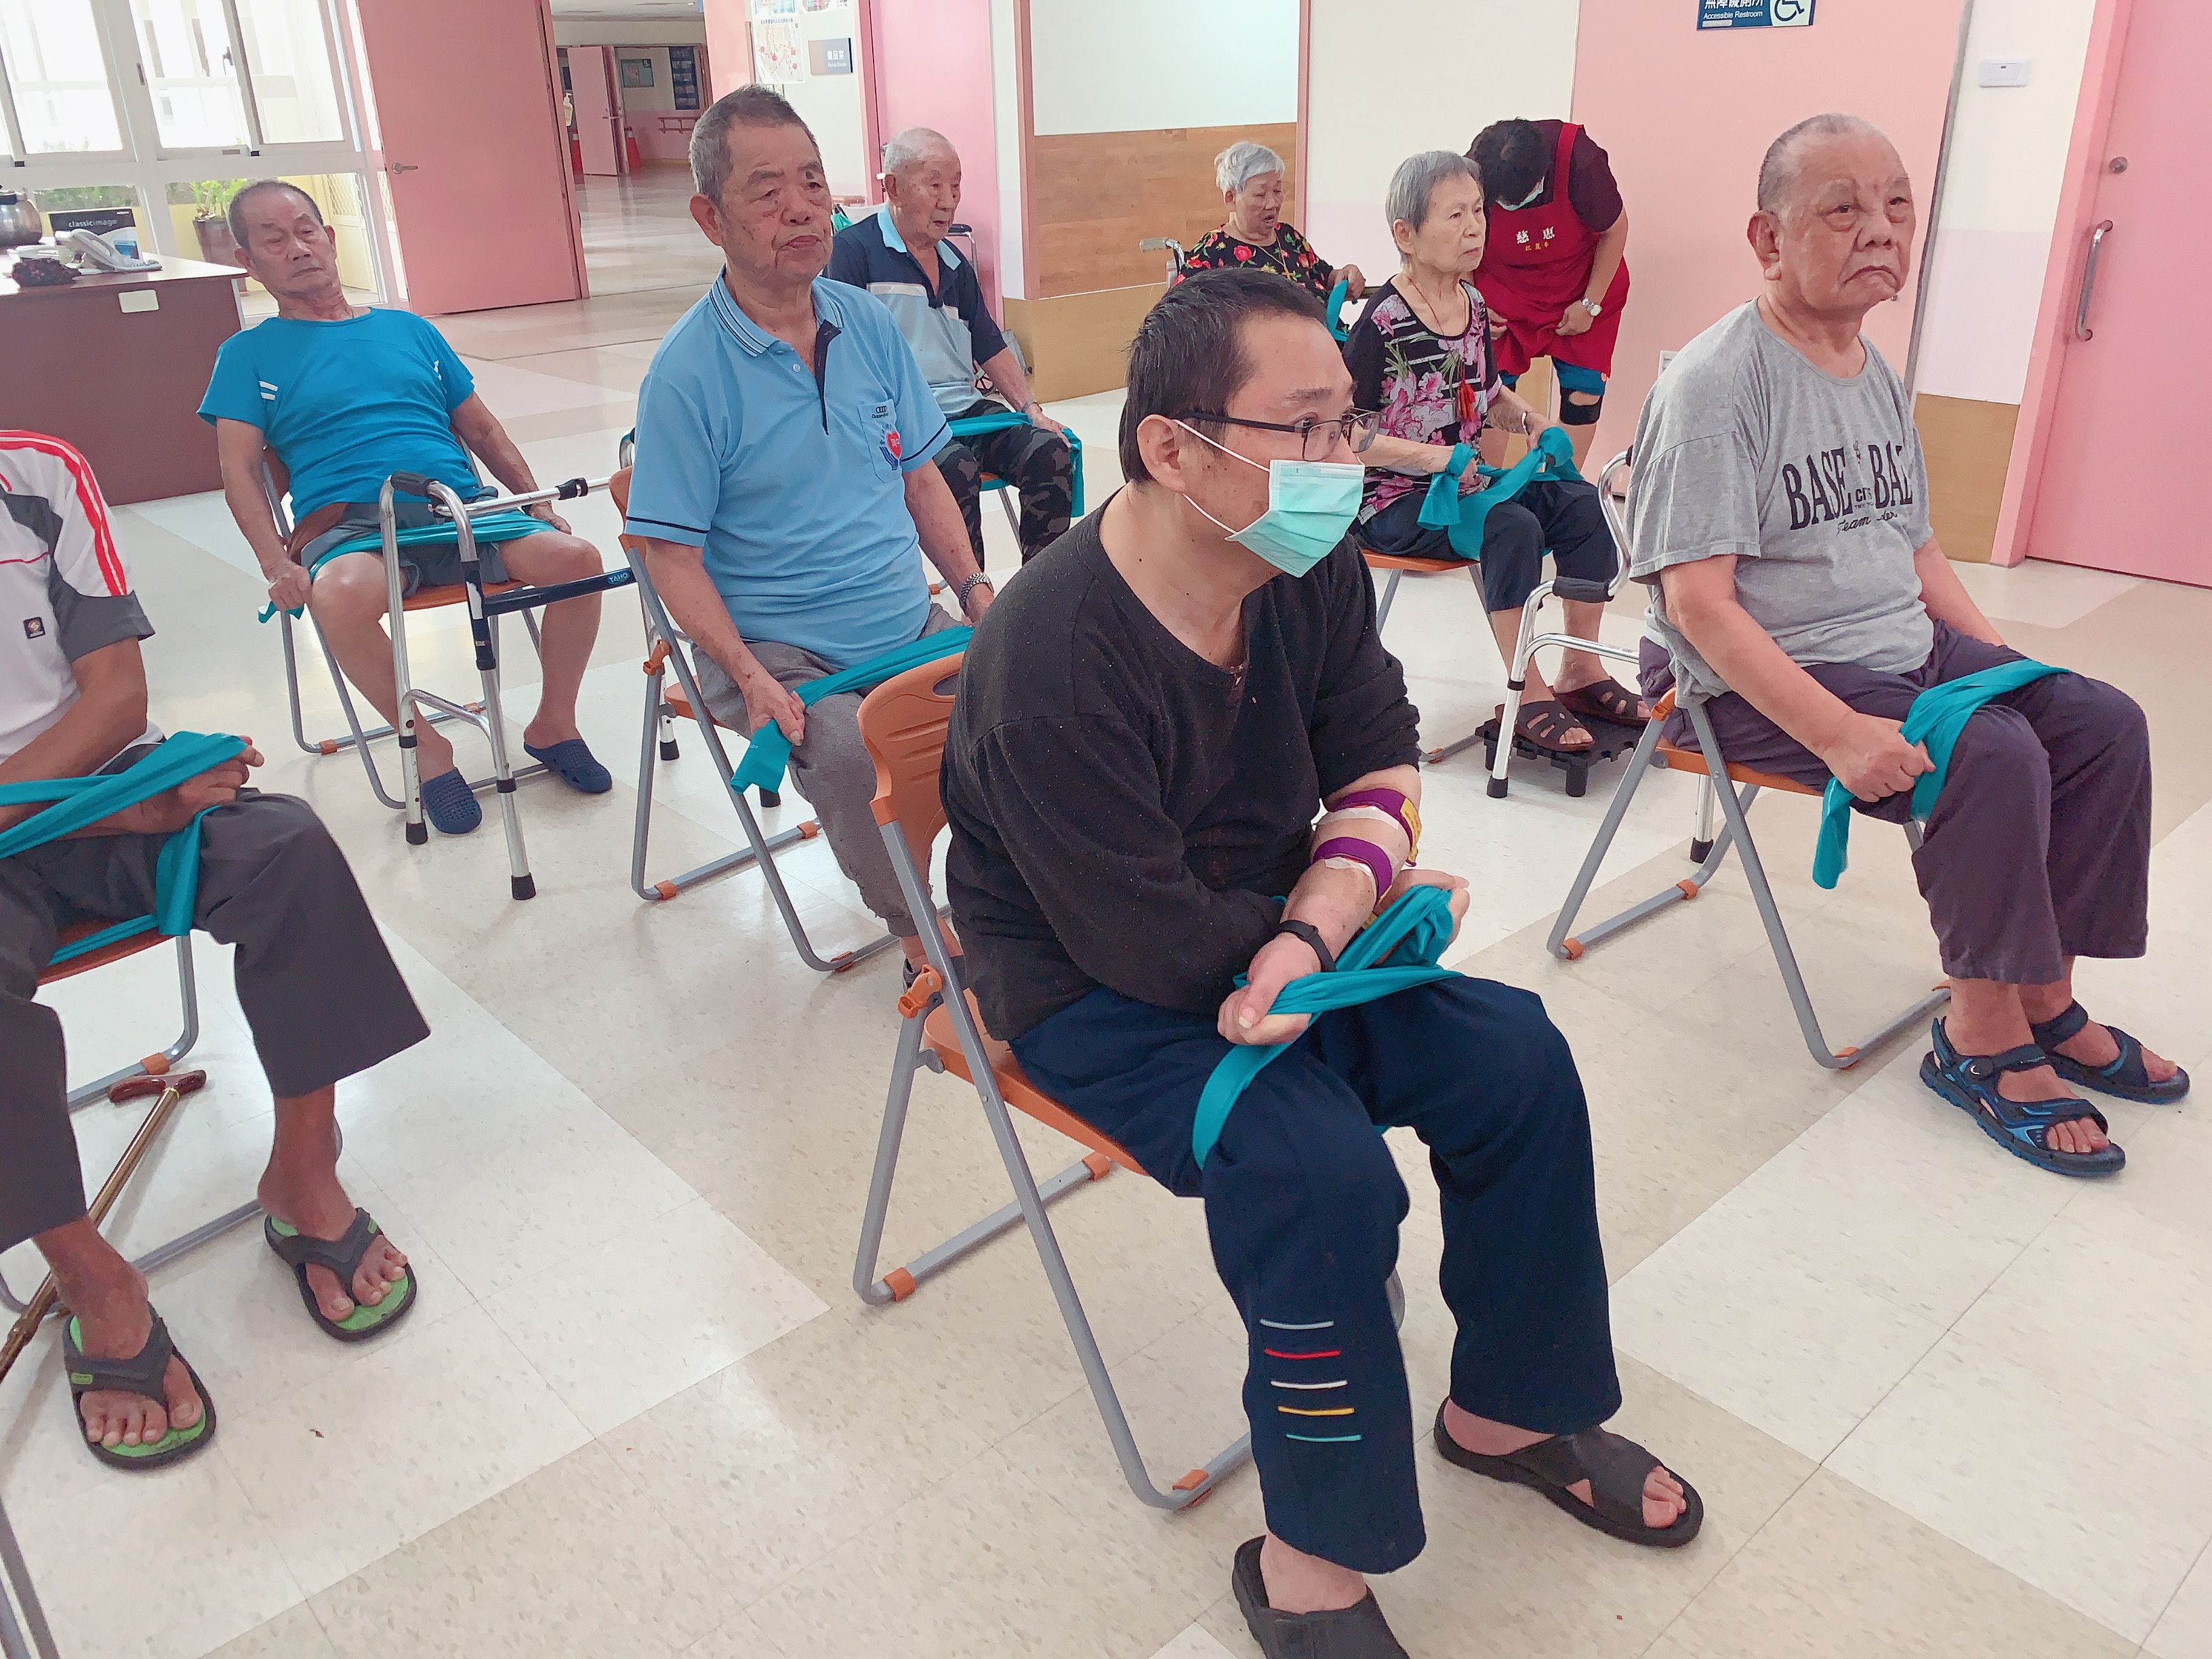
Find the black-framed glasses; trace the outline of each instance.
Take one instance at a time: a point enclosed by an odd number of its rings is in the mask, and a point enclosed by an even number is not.
[[[1325,461],[1334,453],[1340,437],[1356,453],[1364,453],[1376,434],[1378,416],[1374,411],[1355,410],[1338,417],[1301,416],[1296,422],[1282,423],[1235,417],[1209,411],[1187,410],[1173,417],[1184,422],[1206,422],[1297,434],[1300,438],[1302,458],[1308,461]]]

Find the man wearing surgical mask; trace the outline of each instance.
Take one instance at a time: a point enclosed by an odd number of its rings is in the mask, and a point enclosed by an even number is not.
[[[942,763],[949,893],[978,1008],[1033,1081],[1178,1194],[1203,1199],[1216,1264],[1249,1329],[1248,1408],[1268,1531],[1237,1551],[1231,1584],[1263,1654],[1376,1659],[1403,1656],[1363,1577],[1405,1566],[1425,1541],[1415,1483],[1414,1417],[1387,1292],[1408,1195],[1378,1128],[1411,1127],[1431,1150],[1445,1235],[1441,1285],[1460,1330],[1432,1433],[1440,1455],[1471,1473],[1532,1486],[1574,1518],[1630,1541],[1670,1547],[1695,1535],[1703,1506],[1650,1452],[1596,1427],[1619,1408],[1584,1097],[1567,1045],[1529,993],[1457,975],[1315,1018],[1269,1012],[1291,980],[1328,970],[1368,918],[1417,884],[1445,890],[1455,927],[1468,905],[1463,880],[1415,864],[1420,830],[1416,712],[1376,632],[1370,586],[1346,533],[1358,507],[1369,420],[1352,410],[1352,380],[1310,296],[1266,273],[1199,272],[1158,301],[1132,343],[1120,450],[1127,486],[1038,557],[975,633]],[[1208,1154],[1193,1146],[1201,1091],[1231,1048],[1297,1040],[1236,1102]]]

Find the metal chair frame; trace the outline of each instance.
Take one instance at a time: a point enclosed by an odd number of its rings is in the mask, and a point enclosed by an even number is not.
[[[0,1659],[59,1659],[59,1653],[4,1505],[0,1504]]]
[[[1640,740],[1547,941],[1553,956],[1572,963],[1604,939],[1668,907],[1696,899],[1733,850],[1738,851],[1754,902],[1808,1051],[1825,1068],[1843,1071],[1934,1013],[1949,1000],[1948,984],[1940,985],[1854,1044],[1832,1048],[1823,1031],[1747,823],[1747,813],[1763,788],[1798,794],[1819,793],[1788,779],[1726,764],[1702,702],[1682,702],[1698,746],[1694,750],[1664,743],[1660,734],[1675,694],[1670,692]],[[1697,774],[1700,780],[1692,854],[1697,866],[1692,875],[1577,933],[1574,922],[1648,769],[1655,765]],[[1918,826],[1908,820],[1902,828],[1915,853],[1923,842]],[[1716,834],[1712,811],[1717,803],[1723,823]]]
[[[1163,1490],[1153,1482],[1047,1213],[1048,1206],[1120,1166],[1140,1176],[1145,1173],[1128,1152],[1030,1085],[1012,1058],[994,1069],[982,1026],[961,982],[921,859],[943,829],[941,804],[932,824],[909,824],[896,816],[892,763],[871,732],[871,718],[899,719],[910,741],[924,722],[890,714],[898,704],[933,697],[949,711],[951,696],[937,689],[958,672],[957,662],[924,665],[878,688],[863,704],[860,729],[878,768],[875,814],[910,914],[927,920],[920,934],[930,968],[899,999],[902,1024],[854,1265],[853,1286],[863,1302],[878,1308],[904,1300],[921,1285],[1004,1233],[1024,1225],[1031,1237],[1124,1479],[1133,1494],[1148,1507],[1175,1512],[1196,1504],[1252,1455],[1249,1431]],[[878,1275],[883,1235],[915,1075],[923,1067],[941,1073],[951,1069],[974,1085],[1014,1193],[1014,1200],[896,1267]],[[1008,1087],[1013,1106],[1091,1149],[1078,1160],[1039,1182],[1019,1142],[1012,1118]],[[938,1012],[948,1020],[957,1046],[951,1056],[926,1029]],[[1402,1323],[1403,1297],[1395,1273],[1389,1286],[1394,1316]],[[935,750],[943,748],[942,714],[935,726]]]
[[[1601,507],[1616,548],[1616,569],[1608,583],[1554,576],[1539,582],[1523,605],[1515,650],[1508,668],[1506,696],[1486,792],[1494,799],[1509,793],[1507,774],[1513,751],[1512,738],[1531,657],[1538,650],[1552,645],[1588,652],[1634,667],[1639,660],[1636,650],[1559,631],[1540,631],[1540,612],[1547,599],[1609,603],[1626,579],[1630,538],[1612,486],[1614,477],[1630,464],[1626,450],[1606,465],[1598,483]],[[1370,568],[1389,573],[1377,600],[1377,631],[1383,626],[1403,574],[1449,574],[1463,568],[1481,591],[1478,562],[1368,553]],[[1480,732],[1424,751],[1425,763],[1438,763],[1484,740]]]

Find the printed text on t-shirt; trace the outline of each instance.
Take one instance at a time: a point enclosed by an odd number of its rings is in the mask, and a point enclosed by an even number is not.
[[[1870,507],[1886,516],[1895,507],[1913,504],[1915,500],[1900,456],[1900,444],[1879,439],[1864,446],[1863,455],[1871,485],[1852,486],[1848,480],[1848,465],[1854,447],[1841,446],[1806,455],[1802,469],[1795,461],[1783,465],[1783,485],[1790,504],[1790,530],[1803,530],[1816,522],[1832,523],[1856,509]]]

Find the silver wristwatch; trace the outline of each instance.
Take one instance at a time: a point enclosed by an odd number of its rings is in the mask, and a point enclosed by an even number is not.
[[[963,611],[970,592],[977,584],[991,586],[995,593],[995,586],[986,572],[979,571],[963,580],[957,590],[956,600]]]
[[[1575,302],[1587,310],[1594,321],[1603,315],[1604,307],[1601,302],[1583,297]]]

